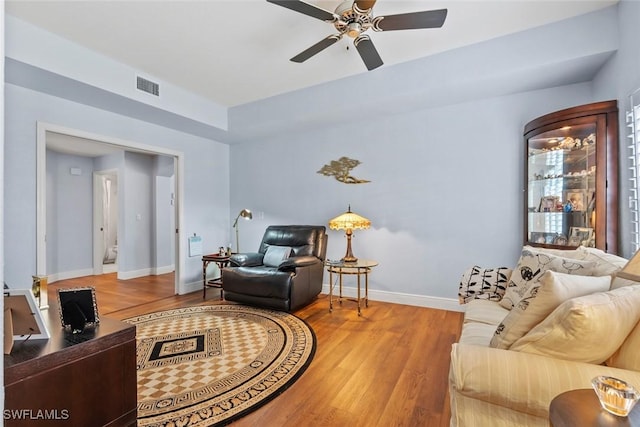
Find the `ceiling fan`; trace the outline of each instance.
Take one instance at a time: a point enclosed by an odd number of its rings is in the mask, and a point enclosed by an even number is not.
[[[386,31],[412,29],[435,28],[442,27],[447,15],[447,9],[435,10],[374,17],[372,11],[377,0],[344,0],[336,9],[334,13],[299,0],[267,0],[267,1],[295,11],[333,24],[338,33],[330,35],[292,58],[291,61],[301,63],[332,45],[346,35],[354,39],[354,44],[368,70],[372,70],[384,64],[369,36],[365,32],[370,29],[374,31]]]

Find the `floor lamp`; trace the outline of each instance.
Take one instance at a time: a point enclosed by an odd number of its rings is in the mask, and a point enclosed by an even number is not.
[[[239,232],[238,221],[240,217],[241,217],[247,220],[251,220],[252,218],[252,214],[250,210],[246,209],[242,209],[235,219],[234,223],[233,224],[233,228],[235,228],[236,240],[236,253],[240,253],[239,246]]]

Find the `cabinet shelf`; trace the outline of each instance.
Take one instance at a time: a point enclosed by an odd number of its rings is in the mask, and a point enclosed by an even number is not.
[[[530,179],[528,183],[533,184],[538,183],[543,184],[550,181],[557,180],[565,180],[569,182],[578,182],[582,181],[595,180],[595,175],[592,174],[588,175],[573,175],[554,177],[542,178],[538,178]]]

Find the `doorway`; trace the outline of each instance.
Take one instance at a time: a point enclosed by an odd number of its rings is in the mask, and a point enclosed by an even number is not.
[[[118,250],[118,171],[114,169],[109,170],[94,171],[93,178],[93,223],[97,225],[94,228],[93,251],[93,257],[94,275],[117,272]]]
[[[157,157],[162,156],[170,158],[175,170],[173,200],[173,216],[175,220],[171,234],[173,238],[173,264],[175,268],[175,293],[183,293],[181,275],[185,261],[183,254],[184,250],[179,243],[181,239],[182,205],[182,174],[184,162],[182,153],[173,150],[136,143],[45,123],[37,122],[37,174],[36,178],[37,194],[37,229],[36,262],[38,275],[48,275],[47,266],[47,160],[46,151],[51,141],[60,136],[66,141],[62,145],[69,154],[82,155],[89,155],[103,150],[109,152],[119,151],[132,156],[149,155]],[[124,244],[120,237],[123,228],[118,225],[109,232],[109,238],[97,239],[94,234],[94,242],[101,239],[100,246],[109,245],[109,249],[105,249],[102,255],[110,255],[105,253],[111,251],[111,255],[107,259],[113,258],[115,252],[114,264],[121,268],[123,256],[120,245]],[[115,174],[115,184],[116,190],[121,184],[121,177]],[[93,227],[94,233],[102,226],[102,220]],[[103,252],[94,250],[94,271],[97,265],[95,260],[97,256],[95,252]],[[119,212],[122,204],[117,203]],[[116,215],[120,222],[121,215]],[[112,180],[110,185],[115,185]],[[103,209],[93,209],[98,211]]]

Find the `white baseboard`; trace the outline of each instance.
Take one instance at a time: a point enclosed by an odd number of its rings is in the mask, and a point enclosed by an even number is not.
[[[194,282],[186,283],[179,290],[179,294],[182,295],[198,291],[202,292],[203,288],[203,280],[199,280]]]
[[[390,292],[369,289],[369,299],[372,301],[377,301],[431,308],[451,311],[464,312],[464,306],[459,305],[458,299],[436,297],[420,295]],[[180,292],[181,296],[192,292],[202,292],[202,280],[189,283],[185,283]],[[342,295],[354,299],[357,295],[357,288],[344,286]],[[328,295],[329,293],[329,285],[324,283],[322,293]],[[364,290],[362,290],[361,297],[364,297]]]
[[[64,280],[87,276],[91,276],[95,273],[92,268],[88,269],[80,270],[64,272],[47,275],[47,281],[49,284],[60,280]]]
[[[167,266],[161,267],[157,267],[152,269],[154,275],[160,275],[170,273],[176,270],[174,265],[169,265]]]
[[[436,297],[421,295],[409,294],[392,292],[369,289],[369,300],[423,307],[461,312],[464,311],[464,307],[460,306],[457,299]],[[343,286],[343,295],[354,299],[357,295],[357,288]],[[323,293],[329,295],[329,284],[323,284]],[[361,289],[361,297],[364,297],[364,289]],[[334,288],[334,292],[338,289]]]
[[[126,280],[135,278],[148,276],[157,275],[168,273],[174,271],[173,266],[164,266],[166,267],[161,267],[147,268],[138,270],[130,271],[122,272],[124,271],[118,271],[117,278],[121,280]]]
[[[115,263],[111,264],[103,264],[102,268],[102,272],[103,274],[112,273],[116,273],[118,270],[118,265]]]
[[[118,271],[117,276],[118,279],[122,280],[126,280],[141,277],[153,275],[153,269],[151,268],[147,268],[143,269],[130,271]]]

